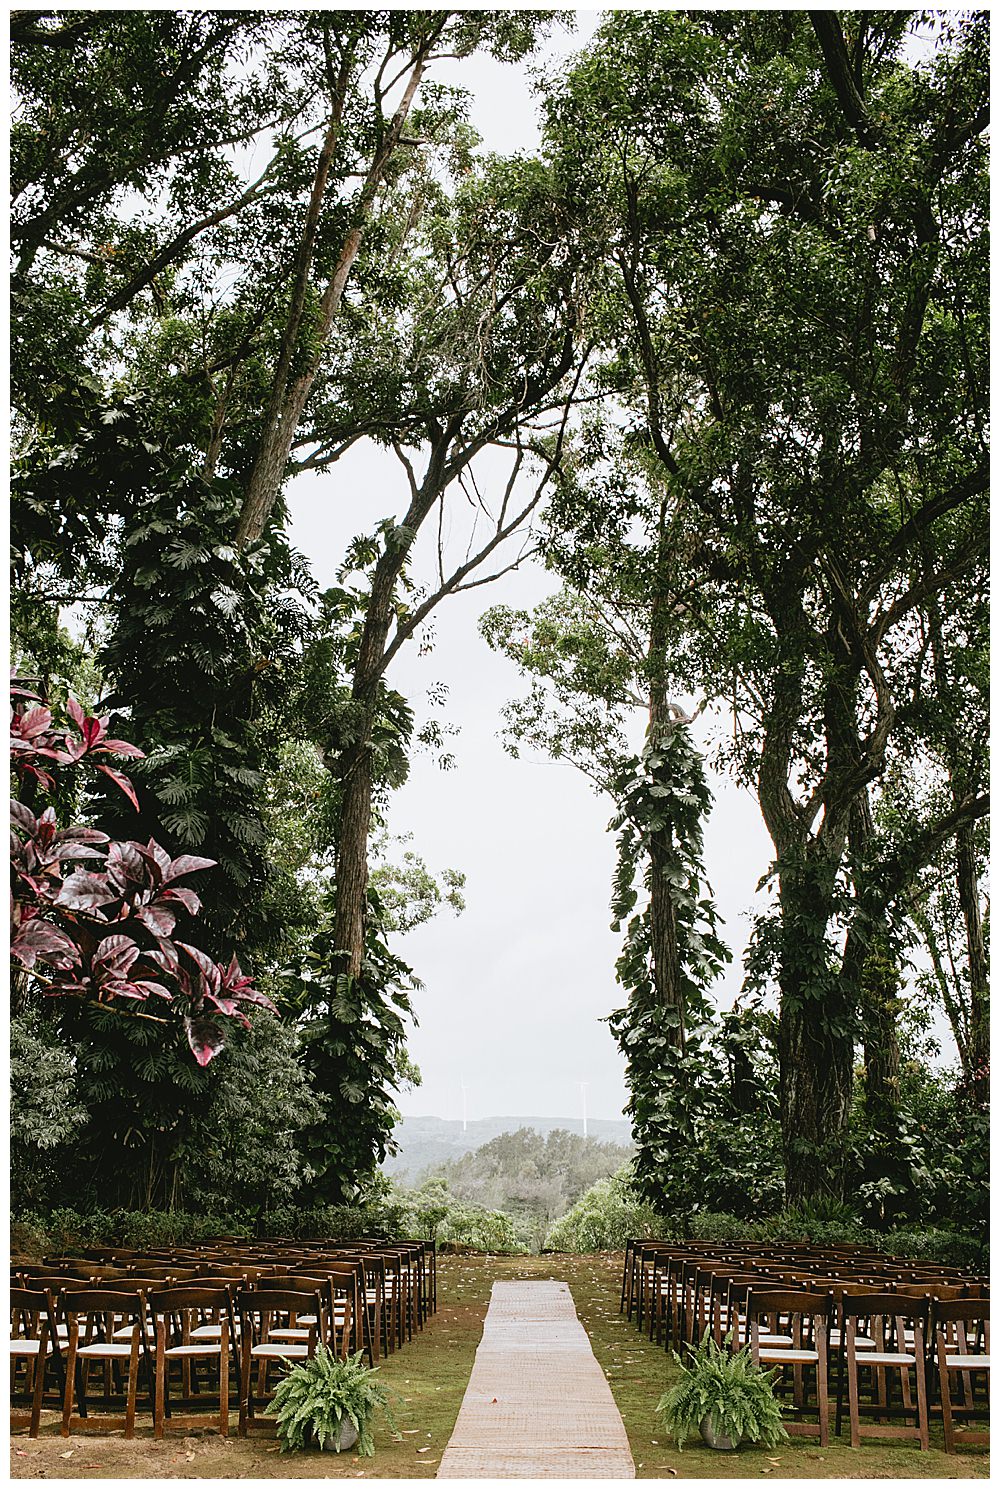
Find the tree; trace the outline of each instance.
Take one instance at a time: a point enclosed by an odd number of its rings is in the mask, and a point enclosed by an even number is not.
[[[701,583],[689,615],[700,684],[711,698],[729,697],[738,726],[729,757],[740,778],[755,787],[776,854],[782,1117],[790,1198],[840,1191],[844,1174],[861,957],[843,961],[843,927],[850,918],[848,850],[859,802],[884,771],[914,659],[918,616],[981,567],[985,544],[983,191],[986,29],[981,16],[942,26],[928,64],[908,65],[901,50],[909,18],[901,13],[852,20],[792,13],[705,16],[626,15],[613,19],[548,105],[550,149],[574,207],[578,242],[607,244],[607,381],[623,406],[629,439],[647,445],[674,500],[688,515],[688,564]],[[929,834],[977,820],[984,798],[969,793]]]

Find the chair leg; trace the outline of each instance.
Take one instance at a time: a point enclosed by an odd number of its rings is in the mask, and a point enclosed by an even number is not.
[[[827,1448],[829,1440],[829,1404],[827,1370],[827,1359],[825,1349],[819,1347],[818,1351],[819,1357],[816,1368],[816,1390],[819,1427],[819,1440],[821,1448]]]
[[[40,1429],[40,1422],[47,1361],[47,1332],[44,1324],[40,1334],[38,1354],[34,1362],[34,1383],[29,1430],[29,1437],[38,1438]]]
[[[75,1337],[71,1337],[68,1345],[66,1369],[66,1377],[62,1420],[60,1432],[63,1437],[68,1437],[74,1399],[74,1391],[78,1375],[77,1344]]]
[[[847,1379],[850,1423],[850,1444],[852,1448],[860,1448],[860,1421],[858,1391],[857,1362],[852,1350],[847,1350]]]
[[[940,1363],[940,1388],[944,1434],[945,1452],[950,1453],[955,1451],[954,1428],[951,1401],[949,1373],[943,1358]]]
[[[139,1345],[138,1330],[136,1330],[133,1339],[129,1362],[129,1368],[124,1435],[126,1439],[131,1439],[134,1435],[134,1428],[138,1379]]]
[[[919,1444],[922,1451],[929,1451],[929,1434],[926,1377],[923,1365],[922,1353],[918,1351],[915,1367],[917,1406],[917,1422],[919,1438]]]
[[[229,1427],[229,1351],[223,1341],[219,1356],[219,1430],[221,1436],[228,1437]]]
[[[155,1378],[154,1405],[154,1436],[161,1439],[164,1435],[164,1422],[166,1375],[165,1342],[165,1325],[163,1320],[157,1320],[156,1329]]]

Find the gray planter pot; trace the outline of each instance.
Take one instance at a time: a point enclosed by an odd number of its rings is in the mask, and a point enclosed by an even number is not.
[[[740,1437],[734,1440],[716,1429],[714,1420],[710,1414],[702,1419],[700,1426],[701,1436],[706,1445],[713,1449],[721,1451],[732,1451],[739,1447]]]
[[[329,1452],[340,1452],[349,1450],[358,1443],[358,1433],[352,1422],[345,1417],[341,1422],[338,1436],[327,1438],[323,1450]],[[314,1436],[311,1441],[315,1447],[319,1447],[318,1441]]]

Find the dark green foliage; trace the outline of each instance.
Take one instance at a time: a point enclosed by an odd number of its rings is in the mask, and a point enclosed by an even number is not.
[[[939,1225],[988,1226],[990,1201],[989,1116],[969,1088],[968,1082],[955,1071],[933,1069],[920,1047],[901,1063],[899,1082],[898,1133],[892,1165],[872,1161],[873,1134],[862,1103],[856,1102],[852,1118],[852,1187],[859,1212],[869,1223],[879,1226]]]
[[[357,1450],[361,1456],[372,1457],[375,1451],[372,1428],[376,1412],[381,1411],[391,1431],[396,1429],[391,1407],[392,1393],[375,1378],[377,1371],[363,1364],[363,1350],[342,1360],[321,1343],[310,1359],[291,1366],[276,1387],[268,1412],[275,1417],[282,1451],[301,1450],[315,1444],[322,1450],[329,1441],[338,1444],[343,1424],[350,1422],[358,1433]]]
[[[318,1119],[323,1109],[303,1069],[296,1031],[265,1015],[253,1018],[250,1030],[234,1030],[224,1051],[204,1070],[193,1063],[182,1036],[166,1037],[162,1026],[146,1020],[124,1019],[102,1008],[73,1005],[59,1009],[60,1035],[74,1049],[74,1095],[87,1115],[63,1164],[63,1173],[71,1173],[76,1204],[182,1210],[196,1202],[215,1212],[232,1209],[256,1217],[296,1196],[310,1175],[301,1150],[301,1128]]]
[[[86,1138],[87,1110],[79,1092],[73,1048],[62,1041],[50,1018],[51,1010],[30,1007],[11,1021],[10,1038],[10,1131],[11,1184],[21,1210],[38,1209],[59,1197],[61,1172]]]
[[[837,1219],[820,1217],[800,1207],[792,1208],[751,1222],[732,1214],[706,1212],[694,1217],[689,1226],[682,1228],[685,1236],[707,1241],[743,1240],[775,1243],[784,1241],[805,1242],[821,1246],[869,1246],[901,1259],[927,1260],[976,1271],[987,1269],[989,1247],[983,1235],[960,1229],[917,1226],[896,1228],[885,1231],[873,1229],[848,1216]]]
[[[397,1115],[393,1100],[402,1083],[416,1074],[405,1057],[406,1017],[413,1017],[409,994],[419,984],[408,966],[391,953],[371,921],[361,975],[355,980],[338,970],[339,960],[327,925],[281,983],[284,1006],[293,1014],[301,1033],[304,1065],[314,1089],[329,1103],[325,1117],[302,1133],[303,1149],[313,1174],[306,1192],[313,1201],[336,1204],[356,1197],[390,1149]]]
[[[284,704],[288,698],[306,618],[295,589],[307,581],[280,533],[238,551],[231,540],[238,511],[238,493],[222,479],[210,484],[182,471],[167,471],[160,492],[147,492],[129,530],[111,596],[116,618],[101,660],[113,683],[109,703],[125,713],[148,755],[136,777],[140,790],[140,831],[156,832],[171,846],[208,853],[219,862],[222,888],[205,920],[213,946],[261,949],[280,940],[280,928],[268,921],[268,836],[260,808],[265,772],[274,773]]]
[[[788,1439],[781,1421],[781,1409],[773,1394],[772,1383],[777,1370],[765,1370],[754,1363],[749,1345],[736,1352],[720,1347],[707,1330],[697,1348],[689,1346],[689,1360],[685,1362],[675,1355],[682,1372],[681,1378],[660,1400],[656,1410],[662,1417],[665,1430],[675,1438],[680,1449],[706,1418],[710,1419],[716,1432],[738,1443],[743,1439],[771,1448]]]
[[[148,1247],[181,1246],[221,1236],[250,1236],[254,1232],[246,1217],[226,1210],[215,1212],[200,1210],[196,1213],[175,1210],[168,1212],[151,1209],[132,1210],[80,1209],[59,1206],[43,1214],[20,1212],[12,1224],[12,1246],[40,1259],[45,1254],[74,1254],[85,1249],[102,1246],[141,1249]]]

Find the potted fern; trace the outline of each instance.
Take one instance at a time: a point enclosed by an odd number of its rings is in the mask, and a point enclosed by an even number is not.
[[[696,1429],[708,1446],[719,1450],[732,1451],[745,1439],[770,1448],[788,1439],[781,1421],[780,1407],[771,1389],[774,1371],[766,1371],[754,1363],[748,1347],[731,1354],[717,1344],[707,1330],[699,1346],[690,1350],[691,1360],[687,1366],[674,1354],[682,1372],[681,1380],[663,1395],[656,1409],[661,1416],[666,1430],[675,1438],[680,1449]]]
[[[339,1452],[357,1446],[360,1455],[369,1457],[374,1455],[372,1424],[376,1410],[381,1410],[392,1429],[394,1425],[388,1389],[375,1379],[377,1371],[362,1364],[362,1350],[342,1360],[325,1345],[319,1345],[311,1358],[292,1365],[276,1387],[271,1406],[282,1451],[303,1449],[316,1445],[320,1448]]]

